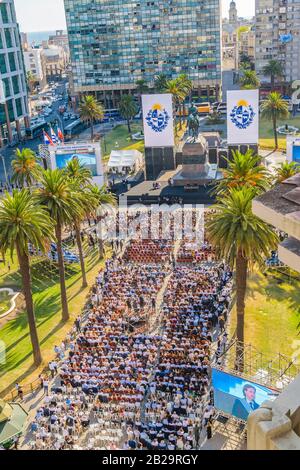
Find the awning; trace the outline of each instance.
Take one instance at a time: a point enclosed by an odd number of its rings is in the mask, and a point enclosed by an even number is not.
[[[21,405],[16,403],[5,404],[0,415],[3,419],[9,413],[9,417],[1,422],[0,423],[0,445],[4,445],[9,442],[15,437],[21,434],[28,415],[27,413]],[[2,412],[4,408],[4,413]],[[1,401],[0,404],[1,407]]]
[[[143,162],[143,155],[137,150],[121,150],[119,151],[112,151],[110,155],[110,159],[108,163],[108,168],[121,168],[126,167],[131,168],[136,167],[137,170],[142,166]]]

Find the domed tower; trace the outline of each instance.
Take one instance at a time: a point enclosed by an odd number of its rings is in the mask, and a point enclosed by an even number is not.
[[[230,5],[229,14],[229,23],[233,25],[235,25],[237,24],[238,16],[237,9],[235,1],[231,1]]]

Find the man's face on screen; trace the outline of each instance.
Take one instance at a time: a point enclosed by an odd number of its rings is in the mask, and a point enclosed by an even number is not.
[[[246,399],[249,401],[253,401],[255,400],[256,392],[254,388],[248,388],[245,392]]]

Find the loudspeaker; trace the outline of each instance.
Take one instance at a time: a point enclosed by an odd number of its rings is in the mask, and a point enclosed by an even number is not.
[[[226,162],[225,158],[228,158],[228,151],[223,149],[218,151],[219,168],[222,169],[227,169],[228,165],[227,160]]]
[[[175,170],[176,168],[174,147],[146,147],[145,150],[145,156],[146,178],[148,180],[156,180],[159,175],[162,171]]]
[[[218,164],[218,149],[216,148],[210,148],[209,151],[209,163],[212,164]]]

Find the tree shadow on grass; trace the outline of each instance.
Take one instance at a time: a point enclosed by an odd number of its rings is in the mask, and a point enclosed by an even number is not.
[[[292,278],[277,271],[268,271],[264,274],[260,274],[256,273],[252,274],[247,286],[247,297],[250,298],[255,299],[255,294],[258,293],[266,298],[266,301],[274,300],[278,302],[286,301],[288,305],[288,308],[294,313],[299,322],[297,329],[300,331],[300,281]]]
[[[37,302],[35,302],[35,308],[36,320],[38,328],[39,328],[52,318],[55,314],[56,315],[60,307],[60,303],[57,295],[51,297],[47,297],[47,301],[45,303],[42,298]],[[23,330],[28,328],[28,322],[26,313],[22,312],[19,316],[11,320],[5,327],[5,331],[8,333],[15,331]],[[6,348],[7,357],[9,357],[9,353],[12,349],[16,347],[16,344],[30,337],[28,329],[27,332],[21,336],[17,338],[17,342],[12,344]]]
[[[16,378],[15,382],[21,382],[25,379],[30,375],[35,372],[36,368],[33,364],[32,364],[22,374]],[[4,397],[10,392],[14,389],[14,384],[11,384],[2,390],[0,395],[3,397]],[[0,374],[0,378],[3,375],[5,374]]]

